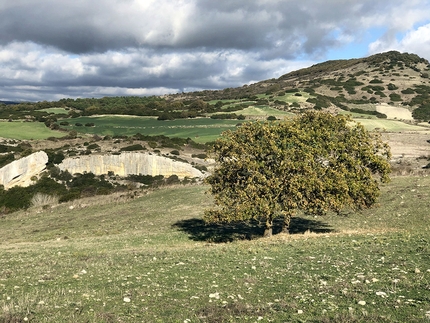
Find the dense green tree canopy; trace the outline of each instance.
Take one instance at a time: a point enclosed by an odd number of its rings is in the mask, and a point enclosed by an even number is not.
[[[353,123],[349,117],[320,112],[308,112],[290,121],[264,123],[256,122],[243,124],[235,131],[227,131],[215,143],[213,153],[217,164],[212,175],[207,178],[215,203],[215,207],[205,212],[206,222],[228,222],[255,219],[265,223],[265,235],[272,235],[273,220],[278,217],[282,217],[284,221],[283,231],[288,232],[290,220],[298,210],[314,214],[323,214],[329,210],[338,211],[345,207],[368,208],[376,202],[379,195],[379,182],[388,182],[390,170],[390,151],[388,145],[382,142],[378,134],[369,133],[362,125]]]

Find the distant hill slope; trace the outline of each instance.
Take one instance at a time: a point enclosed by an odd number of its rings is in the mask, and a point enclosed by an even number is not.
[[[283,92],[306,91],[315,97],[308,99],[306,107],[312,108],[324,108],[335,106],[347,110],[359,105],[361,109],[372,109],[365,106],[379,104],[400,105],[412,111],[418,109],[414,114],[414,119],[430,120],[430,62],[414,54],[391,51],[374,55],[365,58],[344,60],[333,60],[314,65],[310,67],[291,72],[276,79],[265,80],[251,85],[247,85],[237,88],[229,88],[217,91],[203,91],[184,94],[188,97],[200,98],[206,100],[236,99],[250,97],[260,94],[272,95],[276,96]]]
[[[4,101],[0,100],[0,105],[11,105],[18,104],[18,102],[8,101]]]

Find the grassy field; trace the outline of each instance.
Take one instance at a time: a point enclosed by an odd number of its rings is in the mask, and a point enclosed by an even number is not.
[[[275,100],[285,101],[287,103],[299,102],[304,102],[309,98],[312,96],[308,93],[306,92],[297,92],[302,95],[301,96],[297,96],[296,93],[287,93],[283,96],[277,96],[276,95]]]
[[[160,121],[155,118],[151,117],[117,116],[98,116],[94,117],[82,117],[63,120],[69,122],[71,125],[64,128],[72,129],[82,133],[86,133],[104,135],[132,135],[139,133],[146,135],[163,135],[171,137],[175,137],[190,138],[197,142],[205,142],[214,140],[224,131],[230,129],[234,129],[237,124],[243,122],[238,120],[216,120],[208,118],[182,119],[164,121]],[[84,125],[87,123],[94,123],[95,127],[75,126],[76,122]]]
[[[286,117],[290,117],[294,115],[293,113],[282,111],[278,109],[269,107],[268,106],[264,107],[258,106],[251,106],[240,111],[241,114],[248,116],[257,116],[262,117],[275,116],[279,118]]]
[[[64,108],[45,108],[47,109],[42,109],[40,110],[48,113],[51,114],[51,113],[54,114],[65,114],[67,115],[69,111]]]
[[[202,142],[214,141],[225,130],[234,130],[235,126],[244,121],[234,120],[216,120],[208,118],[184,119],[180,119],[168,121],[159,121],[152,117],[122,116],[112,116],[81,117],[72,119],[58,120],[70,122],[70,126],[61,126],[69,130],[75,130],[80,133],[104,135],[125,135],[130,136],[140,133],[146,135],[163,135],[171,137],[175,137],[190,138],[197,142]],[[0,137],[7,138],[25,140],[36,139],[34,140],[45,139],[49,137],[63,137],[65,133],[51,130],[42,123],[34,122],[15,122],[0,122]],[[378,129],[389,132],[416,131],[430,131],[428,127],[413,125],[394,120],[379,119],[367,116],[361,116],[357,114],[352,114],[356,121],[360,122],[369,130]],[[278,118],[287,118],[293,114],[268,107],[249,107],[239,112],[248,116],[255,117],[260,117],[275,116]],[[86,123],[94,123],[95,127],[85,127]],[[76,122],[82,124],[82,126],[75,126]]]
[[[214,141],[224,131],[229,129],[233,130],[235,126],[244,121],[234,120],[216,120],[208,118],[184,119],[180,119],[168,121],[159,121],[155,118],[149,117],[117,116],[99,116],[95,117],[81,117],[67,120],[71,125],[64,128],[72,129],[82,133],[105,135],[132,135],[139,133],[146,135],[165,135],[171,137],[175,137],[190,138],[197,142],[203,142]],[[359,115],[355,115],[355,120],[361,123],[369,130],[379,129],[383,131],[391,132],[414,131],[429,131],[429,128],[409,124],[399,121],[365,117],[361,118]],[[272,115],[279,118],[291,116],[293,114],[268,107],[249,107],[241,111],[243,114],[254,117],[265,117]],[[76,122],[84,125],[87,123],[94,123],[95,127],[75,126]]]
[[[0,121],[0,137],[7,138],[22,140],[28,140],[35,139],[33,140],[45,139],[49,137],[61,137],[66,135],[57,131],[53,131],[46,127],[43,123],[33,122],[28,122],[14,121],[12,122]]]
[[[421,131],[425,131],[430,132],[430,128],[417,125],[408,124],[401,121],[381,119],[365,118],[362,119],[358,118],[353,119],[362,124],[366,129],[370,130],[378,129],[382,131],[393,132],[406,132]]]
[[[47,209],[36,208],[0,217],[0,322],[283,322],[428,322],[430,315],[430,220],[429,213],[430,177],[399,177],[383,188],[379,207],[368,210],[318,218],[303,215],[294,219],[290,235],[277,235],[269,239],[257,238],[263,231],[256,225],[205,226],[201,219],[204,208],[211,204],[211,198],[204,194],[206,187],[198,186],[159,189],[129,201],[112,197],[83,200]]]

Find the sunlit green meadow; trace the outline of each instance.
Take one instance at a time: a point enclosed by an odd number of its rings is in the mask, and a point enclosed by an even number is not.
[[[46,112],[50,114],[65,114],[67,115],[69,111],[70,110],[68,110],[64,108],[45,108],[47,109],[43,109],[39,110],[42,111]]]
[[[0,121],[0,137],[4,138],[8,138],[22,140],[36,140],[45,139],[49,137],[60,137],[66,135],[60,132],[51,130],[42,123],[36,122],[26,122],[16,121],[10,122],[4,121]]]
[[[256,117],[254,116],[262,117],[275,116],[279,118],[287,117],[291,117],[295,115],[294,114],[289,112],[284,111],[274,108],[266,106],[251,106],[249,107],[244,109],[239,112],[247,116],[249,116]]]
[[[77,201],[52,208],[36,208],[4,216],[0,220],[0,322],[283,322],[428,322],[430,315],[430,216],[429,211],[430,177],[398,177],[383,188],[379,207],[361,212],[347,212],[339,216],[316,217],[303,215],[294,219],[290,235],[277,235],[269,239],[258,238],[262,231],[257,225],[205,226],[202,221],[203,210],[212,203],[204,185],[158,189],[133,199],[115,196]]]
[[[430,127],[426,127],[418,125],[411,124],[400,121],[383,119],[363,118],[364,119],[356,118],[354,120],[362,124],[367,130],[371,131],[375,130],[390,132],[417,132],[415,131],[424,132],[430,132]]]

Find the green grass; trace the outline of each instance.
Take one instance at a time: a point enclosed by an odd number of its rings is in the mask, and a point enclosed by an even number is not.
[[[0,137],[7,138],[22,140],[29,140],[33,139],[36,140],[45,139],[49,137],[61,137],[65,135],[65,134],[57,131],[53,131],[46,127],[43,123],[35,122],[28,122],[14,121],[12,122],[0,122]]]
[[[416,131],[429,131],[430,128],[417,125],[413,125],[399,121],[382,119],[372,119],[374,118],[365,119],[355,118],[355,121],[361,123],[365,128],[369,130],[373,130],[378,128],[385,131],[390,132],[395,132]]]
[[[304,102],[309,98],[312,96],[307,93],[308,92],[296,92],[299,93],[303,96],[298,96],[294,95],[297,93],[287,93],[283,96],[277,96],[273,99],[277,100],[284,101],[288,103],[299,102]]]
[[[252,106],[242,110],[241,113],[242,114],[246,116],[254,116],[266,117],[271,116],[282,117],[291,116],[294,114],[287,112],[283,111],[273,108],[266,106]]]
[[[211,204],[211,198],[204,194],[205,186],[178,187],[157,190],[127,202],[118,198],[75,201],[73,210],[70,203],[50,209],[33,209],[3,216],[0,227],[0,322],[20,322],[26,319],[31,322],[373,322],[427,322],[430,314],[430,261],[428,204],[430,192],[430,177],[399,177],[383,188],[379,207],[368,210],[318,218],[303,216],[294,219],[291,236],[277,235],[270,239],[237,240],[221,243],[215,241],[230,241],[230,237],[243,238],[255,237],[262,233],[261,227],[237,225],[227,227],[202,225],[201,219],[204,208]]]
[[[208,118],[181,119],[166,121],[159,121],[155,118],[151,117],[115,116],[98,116],[94,117],[81,117],[67,120],[71,125],[64,128],[75,130],[82,133],[105,135],[132,135],[139,133],[146,135],[164,135],[170,137],[190,138],[197,142],[205,142],[214,140],[224,131],[230,129],[234,129],[237,124],[241,122],[237,120],[216,120]],[[87,123],[94,123],[95,127],[75,126],[76,122],[84,125]]]
[[[46,112],[50,114],[68,114],[69,110],[67,110],[64,108],[45,108],[47,109],[43,109],[39,110],[42,111]]]

